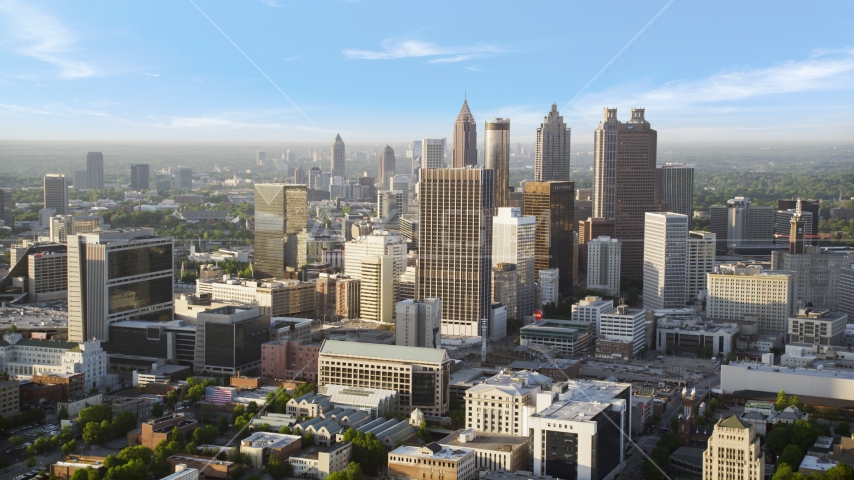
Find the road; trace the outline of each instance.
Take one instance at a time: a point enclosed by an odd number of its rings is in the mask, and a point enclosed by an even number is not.
[[[44,456],[40,455],[35,457],[37,461],[36,467],[32,468],[27,467],[23,461],[4,469],[4,472],[0,476],[0,480],[10,480],[22,474],[32,470],[38,470],[42,469],[49,470],[49,465],[50,465],[58,461],[62,456],[61,450],[60,450]]]

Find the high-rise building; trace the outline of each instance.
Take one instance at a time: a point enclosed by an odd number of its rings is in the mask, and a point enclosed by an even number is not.
[[[403,274],[407,265],[407,248],[405,239],[401,233],[380,230],[376,230],[371,234],[356,238],[344,245],[344,272],[349,276],[356,279],[361,279],[361,264],[363,259],[371,257],[388,256],[392,258],[394,275],[399,276]]]
[[[565,181],[553,181],[549,182],[527,182],[525,186],[523,215],[536,217],[535,260],[535,279],[539,280],[539,271],[557,268],[564,279],[561,286],[561,293],[567,293],[573,290],[571,278],[573,256],[574,190],[574,183]]]
[[[427,298],[422,300],[406,299],[395,304],[395,321],[396,345],[401,346],[432,348],[441,348],[441,300],[437,298]]]
[[[557,109],[557,105],[553,104],[550,111],[537,131],[536,155],[535,164],[535,180],[539,182],[552,181],[570,181],[570,165],[571,155],[570,151],[571,137],[571,129],[567,127]]]
[[[452,169],[423,169],[421,173],[419,207],[418,298],[441,298],[443,303],[442,335],[480,336],[480,319],[487,318],[491,301],[491,282],[494,184],[494,172],[487,169],[456,168]]]
[[[492,268],[502,263],[515,265],[516,285],[516,304],[514,308],[507,304],[510,318],[521,319],[521,316],[530,315],[537,307],[535,303],[536,288],[534,284],[535,274],[535,252],[536,218],[532,216],[522,216],[520,209],[516,208],[503,207],[498,209],[498,213],[493,219],[492,256]],[[500,301],[493,294],[493,300]]]
[[[421,169],[426,168],[437,169],[444,168],[445,143],[445,139],[424,139],[422,142],[422,156]]]
[[[538,277],[540,292],[540,299],[542,304],[544,305],[552,303],[556,305],[559,303],[560,271],[556,268],[552,268],[538,271]]]
[[[48,174],[44,176],[43,186],[44,190],[44,202],[45,208],[53,209],[57,215],[64,215],[68,214],[68,188],[66,176],[61,174]]]
[[[509,170],[510,148],[510,119],[495,118],[485,123],[484,152],[484,168],[495,170],[495,209],[509,206]]]
[[[719,265],[713,273],[707,273],[707,284],[708,294],[705,314],[709,318],[725,320],[740,320],[747,316],[753,316],[757,319],[759,333],[781,334],[786,331],[788,317],[793,313],[793,303],[795,294],[796,272],[765,270],[761,265],[741,264]]]
[[[604,120],[600,122],[594,136],[594,180],[593,217],[615,220],[615,237],[622,241],[622,276],[634,279],[643,278],[643,231],[646,212],[667,211],[656,196],[655,180],[657,141],[657,133],[644,117],[644,109],[632,108],[630,121],[623,123],[617,120],[617,109],[604,109]]]
[[[85,170],[78,170],[73,172],[73,187],[79,191],[88,190],[88,172]]]
[[[11,228],[14,226],[14,218],[13,214],[15,205],[12,199],[12,192],[7,189],[0,189],[0,222],[2,222],[4,226]]]
[[[284,278],[286,272],[295,272],[301,268],[300,260],[307,258],[306,245],[307,236],[306,229],[307,201],[305,185],[285,184],[255,184],[255,239],[254,270],[256,278]]]
[[[50,218],[49,233],[51,242],[64,243],[67,241],[67,236],[85,233],[90,233],[94,232],[100,228],[102,223],[102,217],[98,215],[57,215]]]
[[[260,312],[258,308],[240,309],[233,306],[226,306],[199,313],[196,320],[196,338],[194,362],[194,370],[234,375],[241,370],[260,369],[262,345],[270,340],[270,331],[271,317]]]
[[[643,301],[644,307],[651,309],[667,309],[684,307],[687,295],[686,290],[687,259],[688,217],[682,214],[667,212],[647,212],[645,216],[644,237],[644,258]]]
[[[393,270],[393,258],[389,256],[377,256],[362,259],[360,273],[361,286],[360,309],[360,315],[362,319],[387,323],[391,323],[393,319],[394,309],[395,282]]]
[[[100,152],[88,152],[87,157],[87,170],[88,174],[87,185],[87,189],[99,190],[103,190],[104,186],[104,165],[103,154]]]
[[[259,166],[264,166],[266,162],[266,153],[263,151],[257,151],[256,154],[256,165]]]
[[[716,258],[715,250],[716,240],[716,234],[703,231],[690,231],[687,240],[687,266],[686,283],[687,287],[686,296],[686,300],[690,300],[699,298],[699,293],[707,291],[707,273],[713,272]]]
[[[390,177],[395,176],[396,169],[395,152],[389,145],[386,145],[382,151],[378,158],[378,185],[379,188],[386,188],[386,184],[390,190],[393,185],[389,185]]]
[[[660,190],[660,195],[661,201],[667,204],[669,212],[678,213],[688,216],[689,224],[693,216],[694,176],[694,166],[682,163],[667,163],[657,167],[656,172],[657,176],[656,181],[656,185]]]
[[[761,443],[753,424],[743,422],[736,416],[731,416],[725,419],[719,419],[711,436],[708,440],[708,445],[703,454],[703,480],[748,479],[765,479],[765,454],[761,447]]]
[[[588,252],[587,243],[596,238],[604,236],[615,238],[614,229],[615,224],[614,220],[608,220],[600,218],[594,218],[584,217],[582,218],[576,218],[577,231],[578,235],[578,254],[574,257],[578,259],[580,271],[585,271],[588,264]]]
[[[386,224],[390,223],[394,224],[398,222],[404,206],[405,199],[409,193],[397,190],[382,190],[377,193],[377,209],[378,217],[382,223]]]
[[[192,167],[187,167],[180,166],[176,167],[170,167],[170,172],[173,176],[174,180],[174,188],[180,190],[192,190]]]
[[[518,295],[517,291],[519,282],[519,276],[516,265],[511,263],[498,263],[492,270],[492,301],[503,304],[507,309],[507,314],[509,318],[521,319],[518,306]],[[534,312],[532,310],[528,313]]]
[[[789,209],[785,210],[777,210],[775,216],[775,238],[780,243],[786,243],[790,237],[792,220],[797,216],[801,224],[800,239],[802,245],[805,241],[808,245],[812,242],[813,234],[817,232],[812,229],[813,223],[813,216],[812,212],[806,211],[799,211],[796,209]]]
[[[710,231],[716,234],[717,240],[717,254],[725,254],[731,251],[737,252],[739,248],[754,245],[769,245],[773,243],[776,211],[772,206],[753,206],[749,197],[736,197],[727,201],[727,206],[712,206],[710,210]]]
[[[97,231],[93,233],[68,236],[68,293],[69,341],[83,342],[93,338],[109,342],[109,327],[111,323],[129,320],[168,321],[173,319],[173,238],[156,236],[153,228]]]
[[[618,239],[605,236],[601,236],[587,242],[587,289],[600,291],[609,296],[620,296],[620,267],[622,243]]]
[[[301,167],[297,167],[294,171],[294,183],[297,184],[306,184],[307,180],[305,170]]]
[[[452,168],[463,168],[467,166],[473,166],[477,165],[477,143],[476,122],[470,110],[466,100],[465,99],[454,126]]]
[[[819,229],[820,215],[820,200],[794,199],[778,199],[777,204],[777,210],[792,210],[797,209],[797,205],[800,201],[802,214],[806,217],[805,213],[810,213],[811,224],[809,228],[811,232],[818,233]]]
[[[815,246],[803,246],[793,242],[792,247],[800,247],[800,253],[781,251],[772,251],[771,269],[777,270],[791,271],[795,273],[794,304],[802,302],[806,305],[837,311],[840,306],[841,285],[840,272],[844,269],[854,264],[854,256],[845,250],[828,249]]]
[[[839,268],[839,292],[838,311],[848,314],[850,318],[854,318],[854,266]]]
[[[131,176],[130,189],[137,191],[148,191],[150,188],[150,173],[148,164],[131,164]]]
[[[627,345],[629,359],[637,357],[645,346],[646,336],[646,309],[632,309],[625,305],[620,305],[608,312],[602,312],[599,317],[599,322],[597,329],[599,340],[603,340],[622,343]],[[597,357],[600,352],[597,346]]]
[[[337,134],[335,139],[331,146],[331,156],[332,160],[331,169],[331,176],[337,176],[346,177],[345,164],[345,145],[339,133]]]

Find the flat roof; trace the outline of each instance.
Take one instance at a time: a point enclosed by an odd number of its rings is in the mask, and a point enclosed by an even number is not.
[[[854,371],[835,369],[825,369],[819,370],[815,368],[797,368],[777,366],[773,366],[751,363],[739,362],[725,366],[731,368],[739,368],[745,370],[749,369],[756,372],[793,375],[797,375],[813,377],[837,378],[844,380],[854,380]]]
[[[439,349],[391,345],[371,344],[330,340],[325,340],[321,347],[320,354],[330,354],[352,356],[397,361],[403,361],[437,363],[441,364],[449,359],[444,349]]]
[[[422,450],[428,449],[428,446],[423,447],[409,446],[401,446],[391,452],[392,454],[435,459],[444,460],[450,460],[457,461],[474,451],[470,449],[462,447],[458,447],[450,448],[442,446],[441,450],[436,451],[432,451],[428,454]]]
[[[327,385],[319,387],[318,392],[320,394],[330,396],[330,403],[341,403],[349,405],[376,407],[383,401],[396,396],[398,392],[390,390],[377,389],[339,385]]]
[[[292,444],[297,441],[301,441],[302,437],[297,435],[291,435],[266,432],[257,432],[240,441],[241,448],[245,447],[254,448],[277,448]]]
[[[800,465],[799,469],[807,469],[821,471],[826,471],[836,466],[839,462],[826,458],[821,458],[814,456],[810,455],[806,455],[803,459]]]
[[[591,421],[593,417],[610,408],[611,403],[604,403],[585,401],[562,400],[555,402],[550,406],[538,413],[531,416],[535,417],[580,422]]]
[[[518,447],[525,445],[530,439],[524,436],[517,436],[495,433],[475,432],[476,437],[473,440],[460,443],[459,438],[466,430],[462,429],[456,431],[452,434],[438,441],[439,445],[446,446],[459,447],[484,450],[501,451],[507,446],[511,446],[514,450]]]
[[[334,452],[340,449],[349,447],[350,442],[340,442],[328,446],[318,445],[310,447],[298,453],[291,455],[291,458],[298,458],[315,460],[319,458],[319,453],[329,453]]]
[[[670,455],[671,459],[675,458],[681,461],[697,465],[702,465],[703,456],[705,449],[701,448],[698,448],[682,446],[680,447]]]

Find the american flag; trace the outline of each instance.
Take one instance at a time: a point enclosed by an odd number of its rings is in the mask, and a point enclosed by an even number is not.
[[[212,404],[221,405],[225,405],[231,402],[233,389],[224,387],[215,387],[206,387],[205,392],[205,400]]]

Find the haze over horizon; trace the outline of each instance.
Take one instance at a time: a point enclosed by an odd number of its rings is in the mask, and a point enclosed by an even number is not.
[[[5,69],[0,75],[0,140],[44,140],[329,142],[339,131],[347,143],[382,143],[451,136],[453,121],[465,96],[479,125],[495,116],[511,118],[511,142],[528,143],[553,102],[573,130],[573,152],[588,148],[604,107],[617,107],[620,120],[628,120],[630,107],[644,108],[663,145],[684,142],[773,141],[838,142],[850,139],[850,105],[854,97],[854,8],[842,1],[810,5],[779,1],[772,10],[763,4],[739,3],[704,5],[675,0],[621,5],[619,10],[601,10],[594,4],[554,4],[549,15],[519,6],[491,10],[482,4],[408,4],[331,1],[305,4],[275,0],[217,3],[204,0],[161,3],[161,9],[131,2],[90,2],[78,4],[0,0],[0,59]]]

